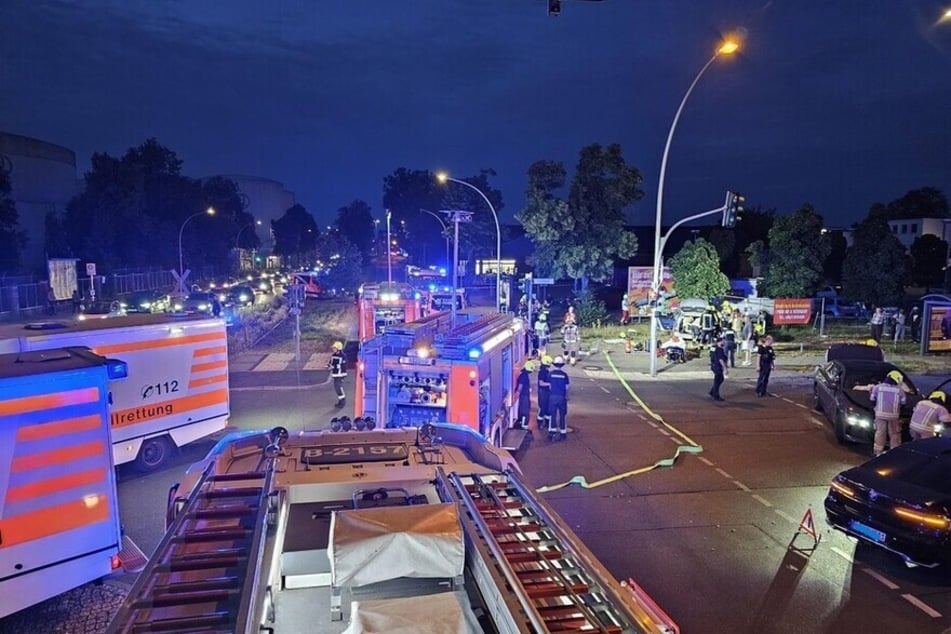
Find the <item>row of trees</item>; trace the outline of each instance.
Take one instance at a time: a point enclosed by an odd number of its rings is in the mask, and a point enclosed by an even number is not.
[[[822,216],[808,203],[787,216],[759,208],[746,211],[734,229],[702,228],[703,237],[689,242],[670,262],[679,271],[678,287],[698,283],[697,294],[712,296],[726,291],[726,276],[751,275],[754,268],[764,277],[764,292],[775,297],[810,297],[819,287],[841,280],[846,296],[873,303],[894,303],[908,283],[937,286],[942,282],[948,244],[933,236],[918,237],[909,254],[889,230],[888,219],[950,216],[946,197],[934,188],[914,190],[891,203],[872,206],[867,218],[853,228],[853,245],[847,248],[842,233],[826,231]],[[243,230],[254,222],[234,182],[223,178],[191,179],[181,174],[182,163],[173,152],[150,138],[118,159],[103,153],[94,153],[83,191],[69,203],[63,215],[50,214],[46,220],[46,249],[49,254],[95,261],[103,272],[125,267],[177,268],[179,235],[185,220],[211,205],[218,212],[212,217],[198,215],[181,235],[188,268],[218,275],[234,266],[233,248],[260,248],[256,232]],[[526,206],[515,214],[535,249],[528,263],[538,276],[574,279],[579,290],[612,277],[615,264],[632,258],[638,251],[637,238],[627,227],[625,211],[642,197],[640,170],[626,163],[619,145],[592,144],[582,148],[571,179],[564,163],[542,160],[527,169]],[[483,200],[474,190],[450,182],[441,185],[430,171],[399,168],[383,179],[383,206],[390,211],[392,235],[423,261],[444,253],[446,235],[432,215],[447,209],[473,210],[472,222],[460,225],[460,253],[470,261],[495,255],[495,223]],[[338,209],[333,226],[323,233],[313,215],[301,205],[295,205],[271,223],[274,253],[293,266],[319,262],[339,278],[338,286],[352,286],[359,282],[360,268],[370,263],[382,229],[366,201],[356,200]],[[16,212],[9,198],[9,180],[0,172],[0,266],[16,258],[24,237],[16,231]],[[483,192],[500,215],[505,206],[501,192],[491,186],[492,169],[463,179]]]

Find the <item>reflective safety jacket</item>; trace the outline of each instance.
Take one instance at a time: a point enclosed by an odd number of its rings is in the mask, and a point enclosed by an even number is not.
[[[905,394],[900,386],[887,383],[879,383],[872,387],[870,394],[870,398],[875,404],[875,419],[891,420],[899,418],[901,406],[906,402]]]
[[[939,422],[943,423],[947,423],[951,422],[951,415],[946,407],[931,400],[921,400],[915,407],[912,414],[910,422],[910,428],[915,431],[922,432],[929,435],[934,433],[934,425]]]
[[[330,368],[330,374],[332,378],[339,378],[347,376],[346,365],[346,361],[342,351],[335,351],[332,355],[327,366]]]

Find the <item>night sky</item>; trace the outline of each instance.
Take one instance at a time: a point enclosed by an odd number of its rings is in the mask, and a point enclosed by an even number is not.
[[[686,104],[671,146],[665,190],[664,223],[721,205],[727,188],[742,191],[748,204],[787,213],[810,201],[832,226],[845,226],[864,217],[871,203],[893,200],[911,189],[933,185],[951,196],[951,22],[938,23],[947,6],[933,0],[774,1],[756,0],[564,0],[560,18],[547,17],[545,0],[90,0],[3,0],[0,6],[0,130],[41,139],[75,149],[80,174],[95,150],[119,156],[152,135],[179,155],[187,175],[247,174],[280,180],[323,225],[354,198],[364,199],[381,216],[383,178],[397,168],[447,170],[459,178],[494,168],[493,185],[504,193],[503,223],[524,204],[525,170],[537,159],[563,160],[571,173],[583,145],[621,143],[626,160],[642,171],[644,198],[628,212],[631,223],[652,224],[661,159],[668,129],[687,87],[727,33],[744,35],[741,53],[717,60],[704,74]]]

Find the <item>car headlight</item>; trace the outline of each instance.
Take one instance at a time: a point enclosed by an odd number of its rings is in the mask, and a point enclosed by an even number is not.
[[[868,429],[872,428],[872,421],[866,416],[856,413],[849,413],[846,417],[847,424],[864,429]]]
[[[203,310],[207,310],[211,307],[206,303],[200,303],[198,306],[198,310],[205,311]]]
[[[937,436],[942,436],[945,430],[945,424],[941,423],[936,423],[934,426],[934,435]]]
[[[152,304],[148,301],[145,301],[140,304],[140,308],[146,309],[150,309]],[[126,307],[123,303],[122,307],[124,308]]]

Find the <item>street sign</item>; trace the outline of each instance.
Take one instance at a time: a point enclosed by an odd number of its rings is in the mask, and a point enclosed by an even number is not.
[[[87,276],[92,277],[96,275],[96,264],[91,262],[86,263],[86,270]]]
[[[532,282],[536,285],[554,285],[555,281],[553,278],[535,278]]]

